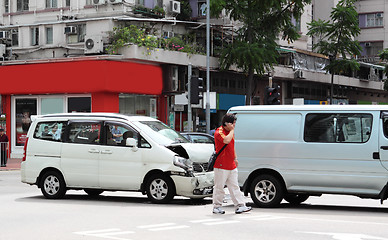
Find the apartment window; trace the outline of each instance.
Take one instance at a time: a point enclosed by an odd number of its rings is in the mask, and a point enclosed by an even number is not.
[[[66,3],[66,7],[69,7],[70,5],[70,0],[66,0],[65,5]]]
[[[296,31],[301,32],[301,22],[300,17],[297,21],[293,16],[291,20],[292,23],[295,27]]]
[[[73,25],[76,27],[77,31],[77,33],[75,34],[71,34],[67,35],[67,43],[74,43],[83,42],[85,41],[86,31],[86,24],[82,24],[78,25]]]
[[[364,42],[359,44],[363,47],[364,51],[362,52],[362,56],[377,56],[383,49],[383,43],[382,41],[380,42]]]
[[[144,5],[144,0],[136,0],[136,4],[139,5]]]
[[[46,44],[53,44],[53,28],[51,27],[47,27],[46,30]]]
[[[154,6],[163,7],[163,0],[154,0]]]
[[[17,11],[28,11],[29,9],[29,0],[17,0]]]
[[[46,0],[46,8],[57,8],[58,7],[57,2],[57,0]]]
[[[12,46],[17,46],[19,45],[18,40],[18,29],[11,29],[11,42]]]
[[[206,16],[207,7],[206,5],[206,1],[198,1],[198,14],[199,18],[201,16]]]
[[[367,14],[366,19],[366,27],[376,27],[383,26],[383,13],[374,13],[372,14]]]
[[[31,45],[34,46],[39,45],[39,29],[38,27],[34,27],[30,29],[31,33]]]
[[[5,13],[8,13],[9,11],[9,3],[8,5],[9,1],[8,0],[4,0],[4,5]]]

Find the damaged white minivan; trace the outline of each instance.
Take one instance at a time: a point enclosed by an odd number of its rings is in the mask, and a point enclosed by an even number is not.
[[[105,191],[139,191],[146,195],[154,203],[168,203],[177,195],[192,198],[202,198],[211,196],[213,187],[213,172],[205,172],[208,159],[214,150],[213,144],[197,144],[191,143],[179,134],[161,122],[153,118],[141,116],[128,116],[112,113],[71,113],[67,114],[54,114],[35,117],[30,127],[21,166],[21,182],[38,186],[46,198],[54,199],[64,197],[68,189],[83,190],[90,195],[98,195]]]

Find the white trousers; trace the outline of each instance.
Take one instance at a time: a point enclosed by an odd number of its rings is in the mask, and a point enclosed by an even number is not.
[[[224,188],[225,184],[227,186],[232,200],[235,206],[245,206],[245,199],[242,193],[238,184],[238,173],[237,168],[233,170],[227,170],[216,168],[214,168],[214,183],[215,183],[213,191],[213,205],[216,209],[216,207],[221,207],[223,202],[224,196],[225,195]]]

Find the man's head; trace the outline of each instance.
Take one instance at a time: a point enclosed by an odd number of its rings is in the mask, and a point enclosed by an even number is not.
[[[0,128],[0,135],[3,135],[4,133],[4,129]]]
[[[235,114],[228,113],[224,115],[222,119],[222,126],[226,127],[227,129],[228,127],[229,123],[234,125],[237,119],[235,115]],[[230,130],[229,128],[228,130]]]

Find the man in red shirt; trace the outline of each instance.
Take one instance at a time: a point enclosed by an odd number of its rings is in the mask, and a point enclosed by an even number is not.
[[[225,212],[222,208],[222,204],[225,193],[224,190],[224,186],[227,186],[232,200],[236,208],[235,214],[251,211],[251,207],[247,207],[245,203],[245,199],[238,185],[238,172],[237,170],[238,162],[235,150],[234,139],[234,130],[236,122],[236,118],[234,114],[225,114],[222,120],[222,126],[216,129],[214,137],[215,137],[215,146],[217,154],[226,143],[227,145],[223,151],[217,157],[214,167],[214,180],[213,203],[213,213],[218,214],[224,214]]]

